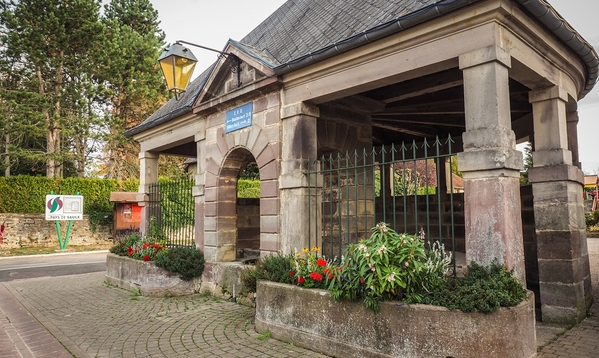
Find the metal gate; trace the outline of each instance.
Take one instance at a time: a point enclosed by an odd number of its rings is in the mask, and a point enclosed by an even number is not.
[[[195,205],[192,190],[195,180],[185,179],[173,181],[171,180],[160,180],[158,183],[150,185],[149,192],[149,218],[154,217],[157,225],[166,238],[168,246],[195,246]]]
[[[370,229],[380,222],[385,222],[398,232],[413,234],[423,232],[428,240],[439,240],[445,244],[446,249],[454,251],[463,247],[463,189],[460,177],[453,173],[452,169],[455,165],[455,155],[452,151],[452,139],[436,137],[434,142],[404,143],[344,154],[329,154],[318,159],[309,161],[306,177],[309,188],[308,214],[310,218],[310,246],[319,246],[327,257],[340,257],[348,245],[370,236]]]

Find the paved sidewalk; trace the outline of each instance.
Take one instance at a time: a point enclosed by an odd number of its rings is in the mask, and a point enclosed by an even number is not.
[[[173,298],[157,298],[145,297],[104,284],[104,272],[77,275],[12,281],[4,285],[39,321],[45,327],[76,357],[293,357],[326,357],[317,353],[257,334],[253,325],[254,309],[211,297],[192,296]],[[19,355],[5,355],[0,351],[0,357],[19,357]],[[24,357],[39,357],[25,353]],[[34,327],[23,327],[26,332]],[[0,309],[6,305],[2,299]],[[1,326],[6,330],[4,321]]]
[[[105,285],[103,272],[76,275],[17,280],[0,284],[0,357],[205,357],[326,357],[320,354],[295,346],[290,342],[282,342],[257,334],[254,330],[253,321],[254,309],[211,297],[193,296],[173,298],[155,298],[139,296],[127,291]],[[599,357],[599,303],[593,306],[593,315],[567,332],[564,328],[541,325],[537,327],[538,344],[542,347],[539,352],[539,357],[547,358],[566,357]],[[599,239],[589,239],[594,291],[597,303],[599,301]]]

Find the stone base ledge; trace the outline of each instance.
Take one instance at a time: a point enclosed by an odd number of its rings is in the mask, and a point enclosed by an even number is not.
[[[233,300],[241,304],[254,307],[253,295],[245,296],[239,294],[244,291],[241,278],[242,272],[247,266],[239,262],[206,262],[202,277],[187,281],[180,279],[177,274],[173,274],[162,268],[155,266],[154,262],[147,262],[109,253],[106,260],[107,269],[105,279],[106,283],[131,291],[141,291],[142,295],[154,297],[175,296],[189,295],[202,292],[209,292],[211,295]]]
[[[497,357],[536,357],[536,338],[533,294],[529,293],[528,300],[515,307],[501,309],[491,314],[475,313],[464,313],[458,310],[451,311],[442,307],[415,304],[407,305],[400,302],[382,302],[378,314],[365,308],[363,302],[335,302],[326,290],[306,289],[296,286],[264,281],[259,281],[257,290],[255,327],[259,333],[270,332],[271,337],[329,355],[339,357],[458,357],[462,358]]]
[[[166,296],[178,296],[194,294],[200,292],[201,280],[202,279],[198,278],[188,281],[181,280],[178,275],[173,274],[162,268],[155,266],[154,262],[146,262],[110,253],[107,255],[106,264],[107,268],[105,281],[109,284],[133,291],[139,290],[145,296],[161,297]]]

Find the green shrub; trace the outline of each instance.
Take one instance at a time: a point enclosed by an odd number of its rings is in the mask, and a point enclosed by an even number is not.
[[[506,267],[494,261],[491,265],[485,267],[473,262],[469,265],[467,274],[462,278],[453,278],[449,279],[444,287],[434,291],[431,295],[424,297],[423,303],[442,306],[452,310],[458,309],[464,312],[469,312],[478,311],[484,313],[489,313],[497,311],[501,307],[507,307],[516,306],[526,299],[527,294],[521,283],[517,279],[513,277],[513,270],[508,271]]]
[[[260,180],[244,179],[239,179],[237,183],[237,196],[240,198],[260,198]]]
[[[41,214],[45,212],[45,196],[51,193],[66,195],[74,195],[78,193],[84,197],[84,214],[88,215],[97,212],[113,212],[113,205],[110,201],[110,193],[114,191],[131,191],[136,192],[139,184],[139,180],[123,180],[88,178],[74,178],[54,179],[21,175],[22,176],[0,177],[0,197],[0,212],[13,213]]]
[[[339,266],[332,265],[325,270],[329,284],[328,288],[331,292],[331,296],[338,301],[343,299],[352,300],[363,299],[366,307],[378,311],[380,301],[391,300],[404,300],[408,302],[420,302],[424,296],[444,282],[452,256],[445,253],[442,245],[433,246],[433,250],[426,251],[424,241],[424,233],[417,235],[398,234],[384,223],[379,223],[372,229],[373,233],[369,239],[362,240],[357,244],[349,245],[347,252]]]
[[[203,253],[195,247],[173,247],[166,250],[163,250],[158,253],[155,259],[156,266],[163,268],[172,273],[179,274],[180,278],[187,281],[202,275],[204,268],[205,261]]]
[[[585,214],[585,218],[586,226],[587,228],[591,227],[596,226],[599,224],[599,210],[596,210],[588,214]]]
[[[495,260],[491,265],[484,267],[472,262],[464,278],[447,277],[451,260],[451,254],[446,253],[442,244],[436,242],[425,249],[424,232],[417,235],[398,234],[383,223],[379,223],[374,229],[371,237],[349,246],[346,254],[339,265],[315,256],[319,250],[316,246],[312,250],[304,249],[307,257],[280,254],[267,256],[257,263],[255,268],[248,268],[241,273],[244,290],[255,293],[257,280],[263,279],[278,282],[296,284],[306,287],[321,287],[321,280],[325,280],[332,297],[336,300],[346,299],[353,300],[363,299],[366,306],[378,312],[380,300],[402,300],[407,303],[421,303],[441,306],[451,309],[459,309],[465,312],[477,311],[490,314],[502,307],[516,306],[526,299],[527,293],[522,285],[504,265],[499,265]],[[314,282],[307,278],[316,273]]]
[[[276,255],[272,254],[266,256],[256,263],[255,267],[248,267],[242,271],[241,277],[243,289],[243,293],[252,292],[256,292],[256,285],[258,280],[262,279],[275,282],[286,283],[293,283],[294,279],[290,274],[292,270],[291,261],[292,263],[292,256],[278,253]]]

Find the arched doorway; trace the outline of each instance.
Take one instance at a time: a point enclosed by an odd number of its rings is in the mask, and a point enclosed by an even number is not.
[[[259,189],[254,186],[253,190],[247,190],[247,185],[239,188],[240,181],[246,183],[261,179],[256,164],[256,160],[250,151],[243,147],[233,148],[224,160],[218,180],[218,215],[217,234],[222,261],[231,261],[259,256],[260,248],[260,200]]]

